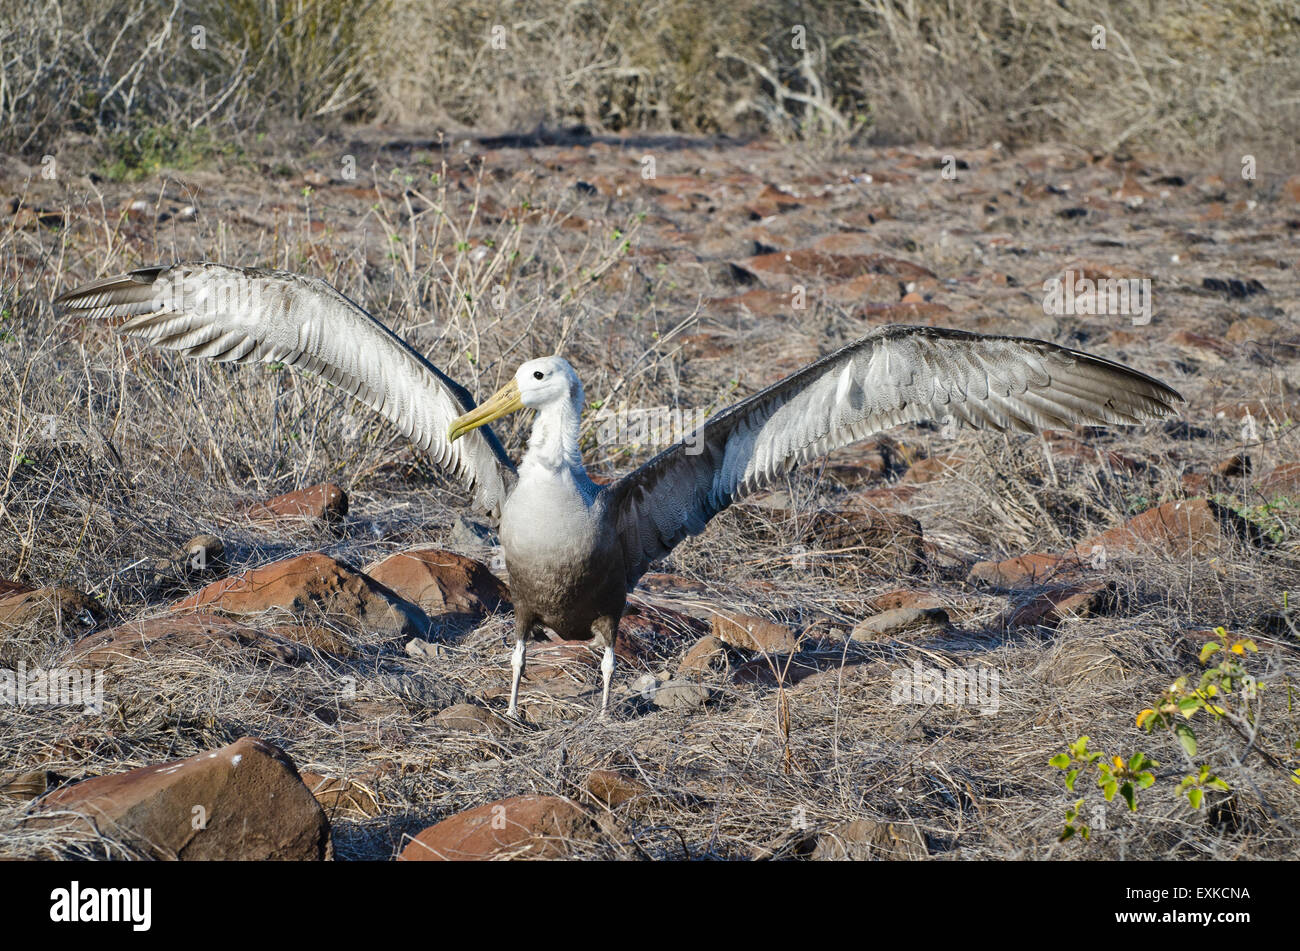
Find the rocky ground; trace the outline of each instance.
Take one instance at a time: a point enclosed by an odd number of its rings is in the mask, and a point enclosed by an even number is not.
[[[68,669],[103,674],[102,704],[14,704],[0,720],[0,856],[826,858],[1223,858],[1295,856],[1300,732],[1291,703],[1299,655],[1287,592],[1297,587],[1300,179],[1262,173],[1256,181],[1150,155],[1102,156],[1048,146],[1020,153],[892,148],[820,154],[772,143],[552,135],[438,140],[367,127],[284,147],[258,142],[210,167],[152,172],[132,183],[107,180],[85,143],[69,142],[52,168],[0,162],[6,216],[0,238],[0,670]],[[603,432],[610,412],[714,411],[883,323],[918,323],[1037,336],[1120,360],[1171,383],[1188,398],[1182,418],[1141,428],[1048,433],[1042,440],[912,425],[838,453],[724,514],[641,583],[622,628],[614,719],[597,721],[598,657],[584,644],[534,644],[518,724],[503,720],[512,632],[508,587],[489,526],[391,430],[337,393],[285,370],[194,365],[52,314],[51,297],[95,275],[191,257],[284,267],[326,277],[482,396],[527,358],[560,350],[583,375],[589,400],[585,448],[593,477],[610,480],[656,450],[654,432]],[[1084,279],[1151,279],[1152,314],[1044,313],[1045,282],[1069,271]],[[1086,734],[1103,759],[1083,763],[1073,793],[1050,760]],[[1098,762],[1138,788],[1135,811],[1098,783]],[[527,419],[499,430],[514,455],[523,449]],[[970,683],[968,694],[899,691],[919,685]]]

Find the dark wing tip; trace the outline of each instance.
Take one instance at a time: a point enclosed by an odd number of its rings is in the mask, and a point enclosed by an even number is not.
[[[53,302],[56,312],[63,314],[73,313],[83,316],[113,316],[113,308],[122,305],[137,305],[151,298],[152,288],[159,276],[170,270],[174,265],[155,265],[100,279],[83,284],[56,297]]]

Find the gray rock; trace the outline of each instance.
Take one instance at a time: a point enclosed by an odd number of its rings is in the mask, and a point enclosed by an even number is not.
[[[509,726],[506,720],[487,709],[470,703],[460,703],[442,710],[435,716],[435,721],[448,728],[459,732],[499,735],[508,731]]]
[[[466,701],[467,696],[461,689],[450,682],[426,675],[380,674],[375,681],[376,687],[388,691],[405,701],[422,706],[431,711],[438,711]]]
[[[668,710],[687,711],[704,707],[710,698],[710,689],[700,684],[688,681],[674,680],[663,684],[653,691],[652,702],[658,709]]]
[[[918,860],[927,858],[929,853],[925,837],[914,824],[906,822],[889,823],[863,819],[843,824],[816,836],[810,858],[816,861],[899,860]]]
[[[453,549],[469,552],[478,552],[495,547],[499,544],[497,533],[486,523],[463,516],[459,516],[449,533],[447,543]]]
[[[443,645],[422,639],[416,638],[410,640],[405,646],[405,651],[408,656],[415,658],[422,658],[434,660],[442,659],[444,655]]]
[[[942,630],[948,623],[949,619],[945,610],[937,607],[920,608],[916,607],[904,607],[886,611],[860,622],[854,627],[851,636],[856,641],[871,641],[903,633],[924,630]]]

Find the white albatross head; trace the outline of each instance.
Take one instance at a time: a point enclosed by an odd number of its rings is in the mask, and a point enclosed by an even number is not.
[[[535,437],[540,430],[557,435],[572,430],[574,444],[585,398],[582,384],[572,366],[561,357],[552,355],[527,361],[518,368],[512,380],[479,406],[454,420],[448,428],[449,439],[454,441],[473,429],[525,408],[537,409],[538,417],[534,425]]]
[[[552,403],[564,401],[570,403],[579,414],[584,402],[584,391],[577,374],[568,362],[559,356],[548,356],[524,362],[515,373],[514,382],[518,388],[523,406],[540,410]]]

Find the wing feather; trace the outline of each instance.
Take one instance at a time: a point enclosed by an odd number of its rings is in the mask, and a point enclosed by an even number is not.
[[[622,542],[629,591],[649,566],[731,504],[798,464],[900,423],[951,417],[959,424],[1002,431],[1036,431],[1080,424],[1134,424],[1172,414],[1184,398],[1164,383],[1112,361],[1031,338],[984,335],[941,328],[888,325],[710,418],[693,438],[677,443],[603,491]]]
[[[159,347],[218,362],[277,362],[316,374],[382,415],[399,431],[472,490],[478,506],[498,514],[516,470],[489,427],[480,427],[452,444],[447,439],[448,424],[475,405],[470,395],[387,327],[326,282],[280,271],[197,262],[146,268],[93,282],[60,296],[55,303],[62,311],[93,319],[127,319],[116,328]]]

